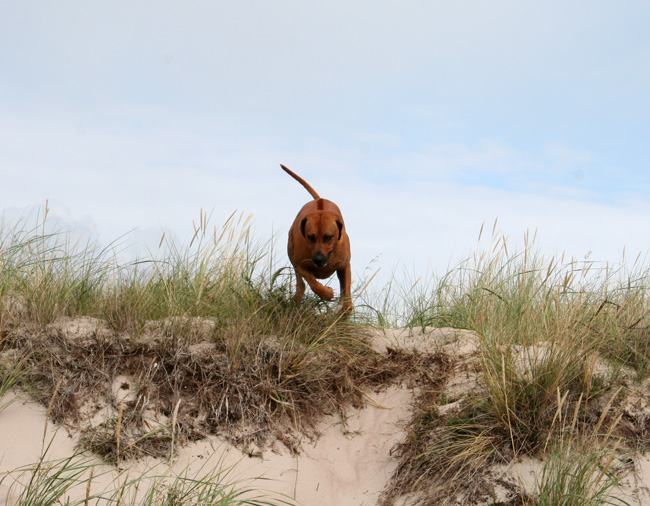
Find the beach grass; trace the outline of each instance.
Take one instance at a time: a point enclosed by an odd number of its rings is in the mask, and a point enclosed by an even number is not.
[[[136,506],[172,506],[197,505],[228,506],[296,506],[296,501],[281,494],[264,490],[265,478],[259,478],[240,481],[231,476],[231,469],[218,463],[192,472],[187,468],[177,471],[163,464],[153,469],[144,470],[133,478],[129,473],[110,468],[101,462],[82,453],[77,453],[61,459],[47,459],[54,438],[45,447],[39,461],[31,465],[0,475],[0,486],[8,482],[7,503],[23,506],[54,506],[64,504],[70,506],[106,506],[113,505]]]
[[[304,433],[315,437],[314,426],[325,413],[344,413],[349,406],[361,406],[366,402],[365,387],[388,383],[405,373],[401,357],[391,358],[372,350],[369,328],[361,319],[349,318],[336,307],[309,296],[301,305],[292,302],[292,271],[274,261],[270,243],[259,243],[251,236],[250,219],[233,213],[221,226],[210,226],[208,217],[202,212],[187,243],[180,244],[164,233],[157,248],[141,259],[123,261],[117,247],[101,247],[95,242],[75,240],[73,232],[61,232],[48,223],[48,207],[0,229],[0,292],[1,354],[4,391],[19,385],[46,406],[50,420],[81,432],[80,447],[119,467],[123,461],[150,456],[174,462],[175,451],[185,443],[217,434],[251,454],[276,440],[295,452]],[[100,422],[89,422],[98,412],[103,416]],[[235,496],[222,504],[239,504]],[[33,479],[49,479],[42,472]],[[175,488],[191,484],[188,478]]]
[[[477,351],[471,362],[478,386],[459,400],[459,409],[441,413],[440,406],[446,402],[443,373],[423,384],[399,452],[400,462],[386,505],[401,493],[423,493],[433,505],[442,498],[485,494],[484,470],[494,463],[510,462],[522,456],[547,455],[549,439],[571,432],[571,441],[591,441],[588,452],[583,442],[555,447],[534,500],[544,504],[545,490],[555,487],[551,478],[563,459],[582,467],[590,478],[618,436],[639,449],[650,445],[640,428],[636,433],[628,422],[615,425],[603,446],[598,428],[618,415],[630,384],[639,385],[650,376],[650,269],[640,260],[615,266],[540,254],[532,237],[525,236],[523,249],[513,249],[493,230],[493,244],[441,275],[431,274],[415,281],[395,279],[373,299],[359,286],[357,312],[352,318],[312,296],[299,305],[292,302],[293,271],[275,257],[274,241],[260,242],[253,237],[250,218],[235,213],[217,226],[202,212],[187,243],[163,234],[157,248],[139,259],[123,261],[119,241],[106,247],[48,225],[48,208],[12,223],[3,222],[0,234],[0,396],[17,385],[29,389],[57,423],[79,425],[90,394],[108,413],[101,424],[83,428],[83,445],[112,464],[146,455],[172,460],[177,445],[220,432],[243,449],[262,446],[282,428],[284,445],[297,448],[298,434],[311,431],[321,415],[364,404],[363,388],[400,380],[416,362],[403,356],[377,353],[372,346],[373,327],[450,327],[472,331],[477,337]],[[603,496],[615,486],[603,479],[586,487],[606,486]],[[90,326],[86,333],[70,329],[82,319]],[[559,423],[575,414],[574,425]],[[191,480],[177,484],[179,490],[192,484]]]
[[[649,373],[647,347],[650,340],[650,269],[637,259],[630,267],[624,264],[615,267],[590,261],[543,257],[528,236],[522,251],[510,250],[505,239],[497,236],[488,249],[471,257],[437,279],[429,279],[416,289],[411,282],[399,291],[402,310],[395,312],[404,324],[414,328],[431,326],[467,329],[477,333],[478,351],[474,364],[479,388],[467,395],[458,411],[441,416],[440,407],[445,399],[441,392],[424,392],[416,405],[407,440],[400,449],[402,460],[393,485],[403,492],[419,491],[432,498],[424,504],[451,504],[460,496],[482,495],[485,483],[482,473],[491,463],[510,462],[522,456],[542,457],[548,440],[570,430],[575,435],[591,433],[603,413],[604,398],[611,396],[611,404],[620,408],[625,402],[628,384],[642,385]],[[590,478],[608,447],[586,452],[584,444],[558,449],[549,466],[564,462]],[[635,446],[648,448],[650,443],[643,430],[621,429],[617,431]],[[568,417],[575,412],[578,422],[569,429],[559,427],[557,421]],[[586,486],[603,486],[602,497],[614,486],[608,480],[592,483],[587,480]],[[548,501],[544,491],[535,500],[543,504],[560,504]],[[551,487],[550,478],[539,486],[545,490]],[[557,475],[559,471],[548,468],[545,476]],[[592,434],[590,441],[598,440],[599,434]],[[531,503],[522,495],[521,504]]]

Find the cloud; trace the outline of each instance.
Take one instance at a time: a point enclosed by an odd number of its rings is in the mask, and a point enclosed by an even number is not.
[[[603,6],[595,8],[588,2],[547,2],[543,5],[496,2],[437,3],[418,1],[402,4],[367,1],[300,5],[285,0],[276,2],[256,1],[221,3],[132,2],[118,1],[107,4],[88,4],[66,1],[29,7],[29,1],[3,7],[1,56],[5,72],[30,89],[41,89],[38,79],[47,76],[47,87],[73,101],[73,92],[84,98],[119,95],[123,100],[162,100],[173,97],[175,101],[196,106],[227,108],[229,103],[274,111],[314,104],[314,100],[335,99],[318,107],[324,109],[367,99],[365,106],[390,98],[396,104],[407,107],[433,94],[442,99],[475,97],[471,107],[485,99],[544,90],[547,95],[558,84],[565,90],[576,90],[576,84],[607,84],[606,92],[617,82],[611,71],[636,59],[642,48],[630,53],[630,44],[620,40],[621,29],[631,38],[644,32],[644,9]]]
[[[25,208],[48,199],[69,222],[93,228],[108,241],[138,226],[136,243],[158,239],[160,228],[168,228],[180,238],[188,236],[200,209],[211,211],[217,223],[236,210],[253,213],[261,235],[287,228],[308,194],[278,168],[283,162],[306,178],[322,195],[340,203],[353,234],[354,266],[360,269],[379,254],[386,269],[399,261],[417,266],[444,265],[473,251],[481,224],[499,218],[504,233],[519,239],[526,229],[539,228],[540,243],[546,249],[613,261],[625,245],[631,250],[647,247],[641,235],[648,212],[650,127],[648,9],[645,3],[593,7],[593,3],[432,2],[336,1],[325,4],[257,1],[218,3],[137,2],[83,3],[64,0],[53,4],[25,1],[4,6],[0,26],[0,163],[3,207]]]

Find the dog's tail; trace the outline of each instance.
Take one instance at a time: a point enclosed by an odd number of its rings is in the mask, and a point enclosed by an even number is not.
[[[320,196],[318,194],[307,182],[290,170],[285,166],[281,164],[282,169],[286,172],[296,180],[311,194],[314,199],[320,199]]]

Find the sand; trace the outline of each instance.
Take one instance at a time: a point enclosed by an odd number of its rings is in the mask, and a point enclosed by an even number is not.
[[[130,477],[142,475],[200,475],[216,468],[227,470],[227,480],[240,482],[270,497],[285,496],[292,503],[308,506],[375,506],[398,465],[392,451],[405,436],[404,429],[415,393],[404,386],[393,386],[380,392],[366,392],[369,400],[365,408],[349,411],[345,420],[335,414],[324,418],[316,429],[321,436],[300,441],[298,455],[280,444],[248,456],[222,439],[213,437],[179,448],[173,463],[149,458],[125,464],[120,473],[113,467],[95,460],[98,466],[92,486],[93,493],[109,490]],[[62,459],[74,454],[78,436],[46,420],[46,409],[23,395],[10,394],[5,400],[15,399],[0,415],[0,478],[6,477],[0,487],[0,504],[14,504],[20,487],[28,475],[20,475],[19,469],[33,467],[47,448],[47,460]],[[475,387],[475,380],[468,365],[476,353],[476,338],[470,333],[449,329],[427,329],[423,332],[392,331],[378,335],[376,347],[380,350],[390,346],[442,349],[461,358],[446,387],[456,395]],[[490,471],[496,484],[495,491],[498,498],[508,499],[508,484],[531,491],[541,470],[541,462],[527,457],[507,466],[496,466]],[[650,506],[650,457],[639,454],[631,457],[634,465],[621,477],[622,493],[629,504]],[[85,485],[72,490],[72,497],[84,498]],[[410,506],[417,503],[417,496],[398,501],[401,505]]]
[[[219,438],[210,438],[181,448],[172,465],[153,459],[145,459],[125,466],[124,473],[134,476],[146,473],[153,475],[186,473],[190,476],[198,475],[217,466],[228,470],[228,480],[242,482],[261,491],[275,492],[296,500],[299,504],[310,505],[370,506],[375,504],[398,463],[390,455],[391,450],[403,437],[402,423],[413,393],[401,387],[393,387],[372,396],[383,408],[371,403],[365,409],[355,411],[344,421],[338,416],[328,416],[318,427],[321,437],[300,443],[300,454],[296,455],[283,446],[278,445],[259,456],[248,456]],[[18,397],[0,416],[0,474],[35,465],[47,446],[47,460],[63,459],[75,453],[76,440],[63,429],[59,429],[46,419],[46,409],[25,397]],[[118,476],[111,466],[104,466],[109,475],[96,482],[93,487],[94,492],[110,486],[110,482]],[[7,500],[11,479],[7,479],[0,487],[0,504],[12,504],[16,492]],[[249,481],[257,478],[265,479],[254,483]],[[77,495],[81,496],[86,490],[79,490]]]

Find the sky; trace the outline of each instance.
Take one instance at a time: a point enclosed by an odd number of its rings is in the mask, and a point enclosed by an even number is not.
[[[616,263],[650,249],[650,2],[640,1],[383,1],[127,1],[66,1],[0,1],[0,211],[11,218],[49,202],[50,213],[63,224],[110,242],[125,234],[131,253],[158,243],[163,229],[181,241],[188,241],[203,209],[218,226],[234,211],[252,215],[256,237],[284,242],[292,220],[310,195],[279,168],[283,162],[341,208],[352,243],[354,277],[360,279],[380,267],[383,274],[443,270],[484,247],[477,242],[482,225],[490,232],[497,217],[497,230],[517,249],[527,231],[537,232],[537,246],[545,254]]]

